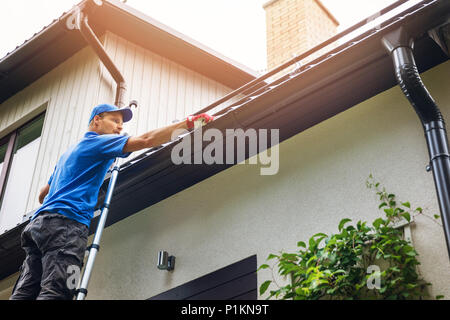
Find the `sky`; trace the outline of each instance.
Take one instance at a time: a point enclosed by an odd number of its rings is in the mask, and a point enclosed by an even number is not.
[[[225,56],[260,72],[264,72],[266,65],[266,35],[265,12],[262,5],[269,0],[128,0],[127,5],[135,8],[156,20],[218,52]],[[64,12],[69,10],[81,0],[0,0],[0,58],[3,58],[6,54],[41,30]],[[338,31],[343,30],[396,1],[394,0],[321,0],[341,24]],[[417,4],[417,0],[409,0]]]

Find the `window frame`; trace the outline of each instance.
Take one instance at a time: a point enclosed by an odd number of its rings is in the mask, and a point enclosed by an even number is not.
[[[8,144],[4,160],[2,169],[0,175],[0,206],[3,201],[4,194],[6,187],[11,166],[13,162],[14,156],[14,148],[16,144],[18,136],[18,132],[25,127],[40,117],[44,116],[44,126],[45,124],[45,116],[46,112],[44,111],[18,127],[8,134],[0,139],[0,145],[8,143]],[[40,135],[42,138],[42,134],[43,128]]]
[[[7,149],[3,163],[2,172],[1,170],[0,177],[0,204],[2,201],[4,192],[6,185],[8,175],[10,168],[12,164],[13,156],[13,150],[17,139],[17,135],[18,131],[21,128],[18,128],[11,133],[4,137],[0,139],[0,145],[8,143]]]

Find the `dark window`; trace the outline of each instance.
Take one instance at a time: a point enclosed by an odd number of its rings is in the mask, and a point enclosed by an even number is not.
[[[255,255],[206,275],[153,297],[148,300],[257,300],[257,273],[256,275],[257,266],[256,255]]]
[[[1,232],[14,227],[21,222],[26,209],[27,202],[40,143],[41,134],[44,121],[44,113],[2,139],[0,139],[0,168],[1,172],[0,177],[0,230]]]

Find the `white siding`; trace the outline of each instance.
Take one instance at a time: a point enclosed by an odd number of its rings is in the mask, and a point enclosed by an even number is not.
[[[59,156],[68,146],[79,138],[87,126],[81,126],[82,119],[87,117],[92,106],[92,100],[96,101],[98,95],[93,87],[98,85],[98,63],[89,49],[84,49],[70,59],[36,81],[0,105],[0,136],[4,136],[42,112],[46,110],[46,115],[38,154],[28,198],[25,214],[37,208],[39,204],[37,198],[39,190],[47,181]],[[18,224],[22,222],[22,215],[15,218]],[[5,226],[0,225],[0,233],[5,231]]]
[[[109,32],[106,41],[105,48],[123,74],[128,83],[126,98],[127,102],[133,99],[138,100],[139,106],[136,112],[136,118],[128,125],[129,134],[132,135],[143,132],[149,128],[157,128],[171,124],[175,120],[181,120],[188,115],[205,107],[227,94],[230,89],[212,80],[170,60],[155,54]],[[101,89],[102,95],[106,98],[115,92],[115,83],[102,66],[102,71],[109,84]]]
[[[60,155],[72,144],[76,143],[83,135],[87,128],[89,115],[93,107],[100,103],[114,103],[116,85],[106,68],[101,63],[91,49],[87,47],[47,74],[0,105],[0,138],[6,135],[46,109],[46,116],[40,146],[25,213],[29,213],[40,206],[37,200],[40,188],[46,184]],[[139,107],[135,112],[135,117],[124,129],[131,135],[140,134],[152,129],[171,124],[173,120],[181,120],[188,115],[203,108],[231,91],[230,89],[197,73],[134,44],[111,33],[107,33],[104,40],[106,50],[122,72],[127,82],[128,90],[126,96],[126,102],[133,99],[139,101]],[[16,218],[18,223],[22,223],[22,216]],[[0,235],[5,230],[0,225]],[[135,153],[131,157],[139,154]]]

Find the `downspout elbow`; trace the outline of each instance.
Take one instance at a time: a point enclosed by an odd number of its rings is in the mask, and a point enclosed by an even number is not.
[[[383,38],[383,44],[390,53],[394,63],[395,75],[398,83],[402,91],[414,108],[422,123],[425,130],[427,130],[430,124],[437,121],[444,122],[442,115],[436,103],[422,81],[414,59],[413,50],[413,41],[401,27],[399,30]]]

